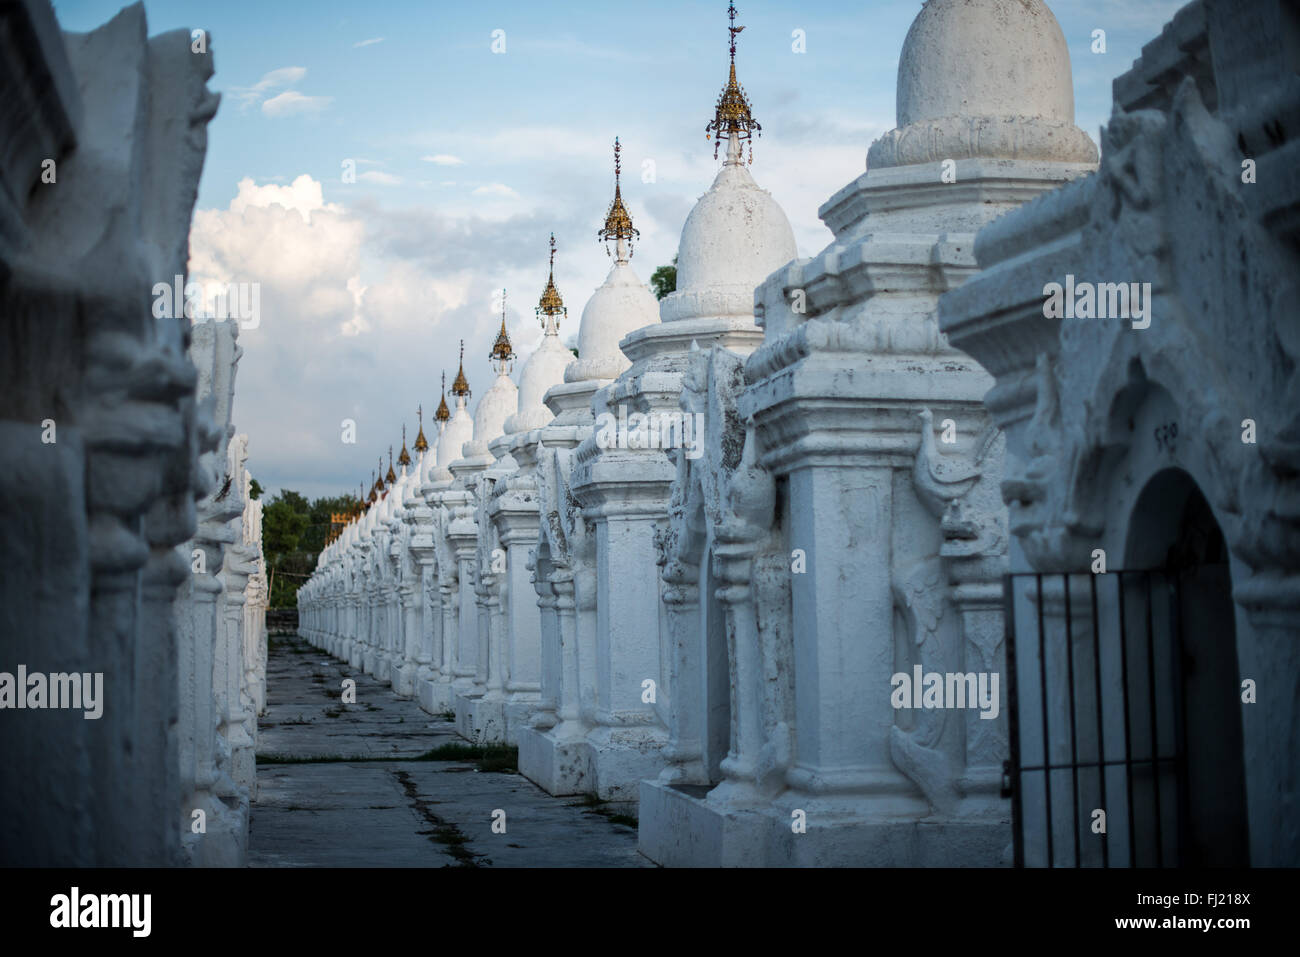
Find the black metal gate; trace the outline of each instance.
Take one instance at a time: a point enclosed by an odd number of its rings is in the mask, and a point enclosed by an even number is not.
[[[1012,574],[1004,579],[1010,754],[1004,768],[1003,796],[1012,798],[1015,866],[1095,866],[1106,867],[1175,866],[1186,861],[1188,804],[1182,584],[1184,572],[1147,570],[1090,574]]]

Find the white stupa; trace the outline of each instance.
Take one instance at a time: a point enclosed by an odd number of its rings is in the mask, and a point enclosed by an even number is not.
[[[550,239],[550,272],[536,311],[544,333],[541,343],[525,363],[520,376],[517,411],[506,420],[503,430],[507,436],[530,431],[548,424],[554,418],[554,414],[544,403],[545,396],[552,387],[564,381],[565,371],[574,357],[561,343],[559,337],[559,326],[562,317],[567,317],[567,311],[554,281],[555,236],[552,232]]]
[[[435,462],[428,475],[434,486],[449,485],[453,478],[448,466],[460,457],[462,447],[473,438],[474,424],[467,410],[467,400],[472,394],[463,370],[463,357],[464,343],[462,339],[459,368],[457,375],[453,382],[452,389],[456,405],[454,414],[448,410],[444,393],[435,415],[439,428]]]
[[[516,411],[518,402],[518,390],[509,375],[515,356],[506,328],[505,295],[503,289],[501,327],[489,356],[497,375],[489,390],[481,397],[474,413],[472,438],[461,447],[461,460],[450,465],[452,473],[457,476],[468,469],[480,469],[492,466],[498,460],[489,447],[491,442],[503,434],[506,419]]]

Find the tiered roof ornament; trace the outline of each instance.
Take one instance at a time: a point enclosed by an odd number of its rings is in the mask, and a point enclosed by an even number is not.
[[[736,10],[733,2],[729,7],[729,47],[731,60],[729,79],[717,101],[714,120],[706,126],[706,138],[714,138],[716,161],[721,141],[726,137],[729,142],[728,162],[740,162],[741,142],[749,141],[749,161],[752,165],[752,139],[755,134],[761,136],[761,125],[754,119],[748,99],[737,79],[735,63],[736,47],[736,36],[745,28],[734,25]]]
[[[393,451],[390,444],[388,452],[389,452],[389,465],[386,477],[386,482],[389,487],[396,481],[397,477],[394,471],[393,464]],[[381,459],[381,467],[382,465],[382,457]]]
[[[558,334],[560,316],[567,318],[567,310],[554,282],[554,263],[556,244],[554,233],[550,234],[550,270],[547,283],[540,299],[536,312],[545,334],[550,335]]]
[[[463,370],[464,339],[460,340],[460,363],[457,375],[453,382],[452,389],[452,394],[467,399],[471,396],[471,392]]]
[[[408,467],[412,464],[412,460],[406,446],[405,435],[405,426],[403,423],[402,430],[402,444],[400,453],[397,460],[398,464],[404,467]]]
[[[598,233],[598,239],[605,242],[607,255],[611,255],[609,245],[612,241],[615,245],[616,261],[626,263],[632,255],[633,240],[639,237],[639,231],[635,229],[630,215],[621,197],[621,145],[617,136],[614,143],[615,187],[614,198],[609,208],[603,228]]]
[[[372,469],[372,486],[368,497],[368,501],[373,504],[378,500],[378,493],[382,486],[382,477],[373,480],[375,473]],[[382,464],[382,457],[381,459],[381,466]]]
[[[450,418],[450,412],[446,402],[446,377],[445,369],[442,373],[442,393],[440,402],[435,412],[435,421],[441,424],[447,422]]]
[[[414,450],[418,453],[423,453],[427,451],[429,446],[422,429],[422,404],[417,407],[417,414],[419,425],[418,433],[415,441],[413,445]],[[443,379],[445,392],[445,372]]]
[[[503,287],[502,294],[502,313],[501,326],[489,356],[492,365],[499,375],[506,375],[512,369],[515,356],[506,328],[506,291]]]

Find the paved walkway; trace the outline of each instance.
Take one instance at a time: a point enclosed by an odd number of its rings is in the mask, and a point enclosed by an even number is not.
[[[513,752],[498,748],[483,755],[457,754],[456,760],[429,760],[429,752],[459,752],[469,747],[447,719],[426,714],[414,701],[396,696],[390,688],[328,656],[295,637],[275,636],[269,653],[267,714],[258,722],[258,795],[252,807],[249,859],[251,867],[378,866],[407,867],[488,866],[653,867],[636,849],[636,833],[624,815],[635,815],[635,808],[578,798],[552,797],[512,770],[483,770],[487,767],[513,766]],[[356,680],[356,704],[341,703],[343,678]],[[505,834],[493,833],[494,812],[504,811]]]

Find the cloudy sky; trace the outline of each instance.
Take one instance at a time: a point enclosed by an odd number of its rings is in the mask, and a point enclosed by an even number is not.
[[[487,356],[500,318],[493,311],[493,290],[507,289],[508,330],[525,358],[541,337],[532,311],[545,282],[548,234],[558,236],[556,281],[571,313],[561,337],[576,333],[581,309],[610,266],[596,235],[613,191],[612,140],[619,135],[624,148],[624,195],[642,236],[632,263],[643,280],[673,257],[685,217],[720,165],[703,133],[727,72],[726,3],[505,0],[496,3],[305,0],[144,0],[151,33],[196,27],[209,31],[222,103],[213,122],[191,235],[191,274],[196,280],[260,284],[261,325],[241,332],[234,421],[250,437],[250,469],[267,489],[293,488],[312,496],[356,490],[391,444],[399,448],[403,422],[414,439],[417,404],[429,415],[438,402],[440,373],[455,374],[458,340],[466,340],[466,372],[477,399],[490,383]],[[755,144],[753,174],[777,198],[793,225],[801,257],[816,254],[832,237],[816,216],[819,205],[864,170],[867,146],[894,125],[897,57],[920,0],[742,1],[738,72],[764,130]],[[1094,137],[1110,112],[1111,84],[1179,7],[1178,0],[1049,0],[1071,47],[1078,123]],[[55,0],[64,30],[91,30],[120,10],[121,0]],[[357,422],[356,444],[342,442],[343,419]],[[1090,51],[1095,29],[1106,30],[1106,54]],[[804,31],[806,52],[793,51],[795,30]]]

